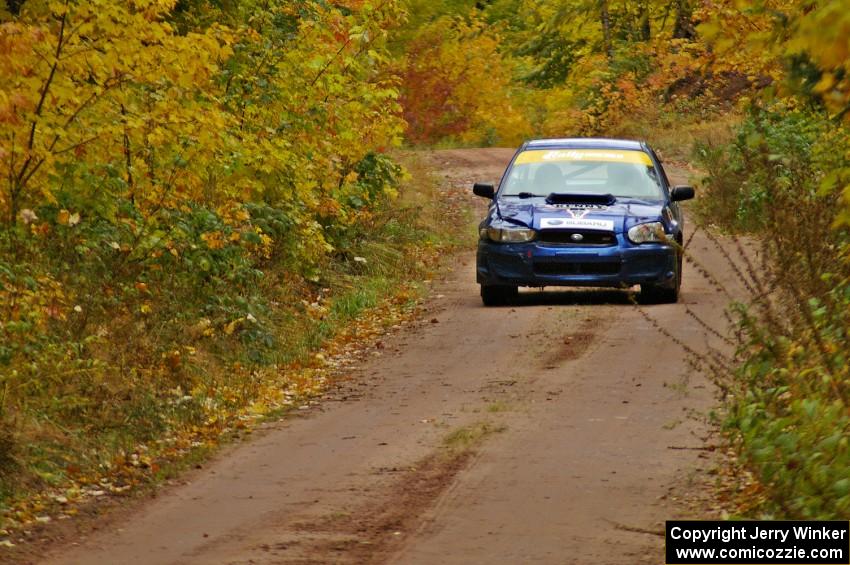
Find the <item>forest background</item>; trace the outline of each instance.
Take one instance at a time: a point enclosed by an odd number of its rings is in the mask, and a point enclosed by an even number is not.
[[[850,7],[845,0],[148,0],[0,0],[0,508],[3,530],[26,526],[98,492],[119,493],[161,479],[267,416],[298,404],[327,385],[325,350],[343,347],[409,315],[443,252],[469,243],[469,218],[444,216],[438,191],[410,148],[516,145],[528,137],[598,135],[647,138],[668,161],[690,161],[698,171],[700,196],[693,211],[700,224],[737,255],[739,235],[760,242],[762,254],[738,270],[752,297],[732,307],[736,354],[701,359],[722,395],[716,419],[748,477],[736,496],[737,513],[784,518],[842,518],[850,511],[848,428],[850,300],[850,136]]]

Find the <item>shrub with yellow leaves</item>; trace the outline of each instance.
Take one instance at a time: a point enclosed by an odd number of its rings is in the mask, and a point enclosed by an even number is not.
[[[326,275],[335,251],[357,242],[369,212],[385,208],[395,193],[402,172],[385,151],[399,144],[402,131],[397,85],[386,49],[389,30],[403,18],[398,0],[336,2],[280,0],[225,3],[167,0],[28,0],[8,5],[0,0],[0,168],[5,172],[0,180],[0,427],[7,429],[20,465],[0,465],[0,501],[20,487],[56,484],[69,477],[68,466],[92,470],[115,449],[132,446],[219,414],[219,388],[243,403],[251,402],[253,371],[280,362],[282,336],[295,315],[287,307]],[[172,404],[174,390],[205,390],[205,397]],[[236,361],[244,368],[226,375],[235,382],[222,384],[216,371]]]

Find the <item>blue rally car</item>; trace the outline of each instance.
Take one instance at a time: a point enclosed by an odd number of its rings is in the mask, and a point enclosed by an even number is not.
[[[649,302],[677,302],[681,283],[682,263],[683,217],[678,202],[694,197],[693,187],[670,185],[661,163],[653,150],[643,142],[609,139],[578,138],[534,140],[524,143],[516,153],[497,187],[486,184],[474,184],[473,193],[492,200],[487,217],[480,223],[477,259],[477,277],[484,305],[509,304],[517,295],[518,287],[570,286],[625,287],[640,285],[642,299]]]

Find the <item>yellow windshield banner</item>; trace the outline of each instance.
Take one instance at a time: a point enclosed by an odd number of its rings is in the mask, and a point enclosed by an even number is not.
[[[632,150],[586,149],[556,149],[552,150],[531,150],[522,152],[517,156],[515,164],[586,161],[593,162],[614,162],[638,164],[653,166],[650,158],[645,152]]]

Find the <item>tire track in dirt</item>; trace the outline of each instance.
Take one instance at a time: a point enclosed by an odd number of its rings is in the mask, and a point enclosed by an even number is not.
[[[268,549],[273,557],[289,563],[327,563],[329,554],[339,556],[333,561],[362,564],[382,562],[395,547],[396,537],[415,528],[424,512],[451,485],[455,478],[474,458],[475,452],[470,446],[458,451],[449,449],[440,450],[401,472],[397,481],[385,489],[382,496],[348,512],[338,512],[311,522],[298,523],[293,526],[293,538],[290,542]]]

